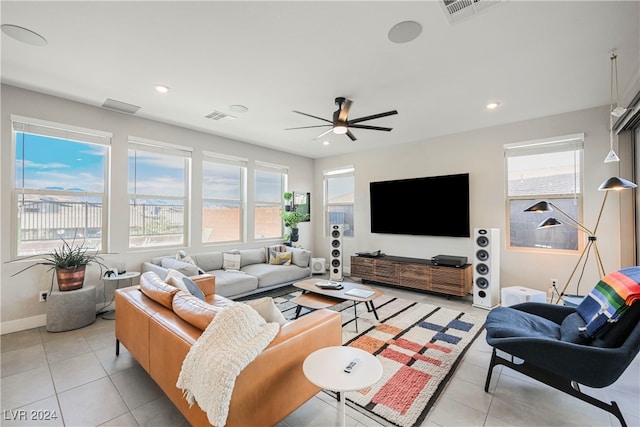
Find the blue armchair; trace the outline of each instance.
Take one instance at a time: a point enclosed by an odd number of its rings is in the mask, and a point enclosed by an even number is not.
[[[525,303],[512,306],[495,308],[488,315],[486,325],[488,344],[494,347],[485,385],[485,392],[488,392],[493,368],[497,365],[503,365],[604,410],[616,416],[623,427],[627,425],[617,404],[613,401],[609,403],[594,398],[580,391],[580,385],[596,388],[608,387],[621,376],[640,350],[640,302],[632,305],[621,319],[601,337],[590,339],[577,332],[586,324],[575,308],[543,303]],[[497,349],[509,355],[502,355]]]

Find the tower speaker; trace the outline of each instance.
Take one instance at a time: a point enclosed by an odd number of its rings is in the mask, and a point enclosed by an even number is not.
[[[473,306],[485,309],[490,309],[498,305],[500,300],[500,230],[495,228],[491,229],[481,228],[474,228],[474,251],[473,274]]]
[[[311,273],[314,274],[324,274],[326,269],[326,262],[325,258],[312,258],[311,263]]]
[[[342,239],[343,229],[342,225],[331,225],[330,248],[330,281],[342,281],[343,277],[342,248]]]

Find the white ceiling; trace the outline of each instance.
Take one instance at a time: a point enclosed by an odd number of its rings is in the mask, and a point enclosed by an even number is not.
[[[452,26],[437,1],[296,1],[105,2],[87,1],[1,1],[1,23],[23,26],[46,37],[49,45],[37,48],[2,35],[2,82],[98,106],[108,98],[140,106],[136,115],[314,158],[416,141],[453,133],[610,104],[610,50],[617,48],[620,99],[637,89],[640,66],[640,1],[507,1]],[[325,129],[283,130],[290,127],[318,125],[323,122],[291,112],[298,110],[330,120],[338,95],[352,99],[350,119],[396,109],[400,114],[363,123],[394,128],[390,133],[353,129],[358,141],[352,143],[347,136],[328,134],[326,139],[313,139]],[[418,38],[404,45],[390,42],[386,34],[396,23],[408,20],[419,22],[424,30]],[[214,121],[203,117],[215,110],[238,116],[234,121]],[[152,87],[159,82],[173,88],[168,94],[160,95]],[[241,115],[228,110],[233,103],[247,106],[249,111]],[[483,106],[492,99],[502,102],[496,111],[488,111]]]

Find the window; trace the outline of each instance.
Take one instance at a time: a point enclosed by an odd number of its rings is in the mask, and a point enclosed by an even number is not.
[[[236,242],[243,240],[243,208],[244,204],[246,168],[247,160],[205,152],[203,164],[202,217],[202,243],[209,243]]]
[[[336,224],[343,225],[343,235],[347,237],[354,237],[354,204],[355,184],[354,169],[352,166],[324,172],[324,179],[325,195],[326,235],[330,235],[330,226]]]
[[[187,245],[187,222],[189,175],[191,153],[189,148],[137,139],[130,139],[129,144],[128,169],[129,217],[129,248],[142,248],[168,246]]]
[[[15,149],[14,216],[15,221],[12,250],[14,257],[46,253],[61,246],[63,239],[80,243],[91,249],[106,250],[107,220],[106,216],[108,171],[111,135],[107,133],[37,120],[12,116],[12,138]]]
[[[576,251],[582,246],[582,237],[584,233],[579,232],[572,222],[563,212],[569,215],[572,219],[582,223],[582,160],[584,134],[577,134],[545,140],[505,145],[506,174],[507,178],[507,207],[509,222],[509,248],[531,248]],[[525,209],[542,200],[550,202],[558,208],[551,212],[525,212]],[[551,216],[562,223],[562,226],[538,228],[539,224]]]
[[[255,173],[255,200],[254,223],[254,239],[282,238],[283,232],[283,223],[280,214],[283,202],[282,197],[284,190],[288,170],[284,167],[260,162],[256,162]]]

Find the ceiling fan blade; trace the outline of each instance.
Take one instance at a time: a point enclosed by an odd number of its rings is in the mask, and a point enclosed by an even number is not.
[[[297,113],[303,115],[321,120],[326,122],[333,123],[332,121],[327,119],[316,116],[302,112],[294,110],[292,111],[295,113]]]
[[[364,121],[375,119],[392,115],[398,114],[399,113],[395,110],[377,114],[363,117],[351,120],[348,120],[348,125],[354,124],[357,123]]]
[[[346,133],[346,135],[352,140],[350,141],[355,141],[358,139],[351,133],[352,132],[348,130]]]
[[[319,135],[314,138],[314,140],[322,138],[322,137],[331,132],[332,132],[333,128],[332,126],[331,128]]]
[[[352,101],[348,99],[346,99],[343,104],[339,114],[338,119],[339,121],[346,122],[347,120],[349,111]]]
[[[382,131],[386,131],[388,132],[392,130],[392,128],[364,125],[354,124],[356,125],[351,125],[348,127],[354,128],[365,129]]]
[[[283,130],[290,130],[303,129],[314,128],[330,126],[332,127],[332,124],[328,124],[326,125],[322,125],[306,126],[302,127],[286,128]]]

